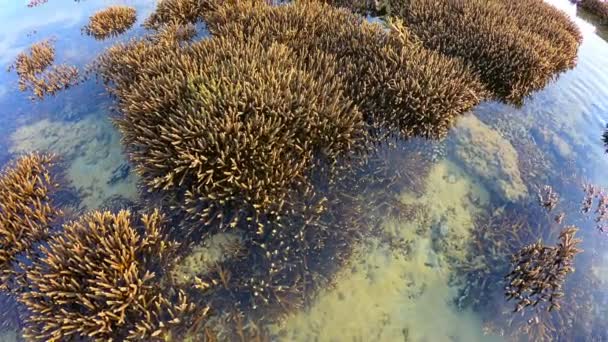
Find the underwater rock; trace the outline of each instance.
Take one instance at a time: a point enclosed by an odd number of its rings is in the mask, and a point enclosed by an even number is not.
[[[454,153],[458,158],[463,167],[469,172],[475,175],[485,182],[488,187],[506,200],[514,202],[527,196],[528,192],[518,168],[518,154],[509,141],[503,138],[500,134],[472,115],[463,118],[459,121],[453,132],[454,148]]]
[[[549,145],[556,154],[560,157],[564,159],[570,159],[573,155],[572,149],[568,143],[561,137],[555,132],[547,128],[534,127],[531,131],[532,134],[537,143],[544,145]]]
[[[126,164],[120,143],[120,136],[106,116],[92,114],[76,122],[67,122],[44,119],[31,124],[19,127],[10,137],[11,144],[8,150],[12,153],[26,153],[34,151],[48,152],[58,155],[66,165],[67,170],[66,179],[79,194],[82,201],[82,207],[88,209],[98,208],[106,198],[116,195],[121,195],[132,200],[136,199],[138,195],[136,187],[136,175],[130,172],[122,179],[116,178],[116,168]]]
[[[68,88],[79,83],[79,73],[77,67],[63,64],[59,65],[53,65],[55,58],[54,40],[51,39],[38,42],[34,44],[27,50],[20,53],[13,64],[9,66],[8,71],[15,70],[19,78],[18,84],[19,90],[23,92],[29,90],[33,93],[32,99],[41,99],[47,95],[53,95],[60,91]]]
[[[197,277],[201,277],[206,275],[213,270],[215,266],[229,259],[238,255],[244,247],[241,234],[232,233],[219,233],[212,236],[202,244],[194,247],[190,253],[184,258],[178,261],[171,275],[174,281],[178,284],[187,284],[195,281]]]
[[[130,169],[130,165],[129,164],[125,162],[116,167],[112,172],[110,179],[107,182],[107,184],[112,185],[128,177]]]

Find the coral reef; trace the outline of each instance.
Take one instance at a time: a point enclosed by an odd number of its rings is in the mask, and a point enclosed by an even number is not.
[[[338,71],[345,76],[346,92],[360,108],[367,122],[374,128],[377,135],[396,134],[406,137],[419,136],[430,138],[444,138],[454,119],[480,102],[487,95],[479,81],[458,61],[426,49],[397,21],[391,22],[388,33],[382,26],[370,23],[355,14],[320,3],[303,1],[279,6],[269,6],[259,2],[239,2],[235,5],[227,4],[203,15],[211,34],[218,36],[243,36],[256,38],[267,46],[277,41],[292,47],[297,55],[309,62],[315,61],[310,51],[320,50],[335,56],[338,61]]]
[[[181,25],[188,24],[194,24],[198,22],[205,11],[212,10],[215,0],[161,0],[156,9],[145,21],[144,26],[149,29],[159,29],[163,26],[177,24]]]
[[[361,115],[356,108],[343,94],[344,90],[334,66],[336,60],[319,52],[308,66],[300,62],[286,45],[276,44],[267,49],[257,42],[218,37],[194,43],[186,49],[178,50],[162,45],[148,46],[146,42],[136,42],[124,49],[110,50],[101,73],[113,81],[123,115],[117,121],[135,168],[149,187],[178,198],[184,211],[210,226],[215,221],[231,227],[248,217],[279,212],[290,188],[306,182],[307,176],[315,165],[326,163],[330,165],[363,150],[366,133]],[[138,73],[122,71],[128,68]],[[320,74],[326,75],[321,78],[312,77]]]
[[[134,25],[137,17],[135,8],[124,6],[111,6],[103,10],[97,12],[89,18],[89,23],[83,28],[83,32],[90,36],[93,36],[96,40],[101,40],[119,35],[125,32]]]
[[[577,6],[591,13],[601,19],[603,24],[608,24],[608,3],[603,0],[581,0],[577,2]]]
[[[540,302],[547,302],[547,307],[549,311],[560,308],[559,300],[564,294],[561,290],[568,274],[574,271],[574,257],[581,252],[577,247],[581,240],[574,237],[578,228],[574,227],[567,227],[562,230],[559,237],[560,241],[557,246],[545,246],[540,240],[533,244],[525,246],[512,256],[511,272],[506,276],[507,285],[505,289],[506,300],[517,299],[516,313],[530,306],[536,307]]]
[[[106,212],[93,212],[65,225],[62,233],[52,237],[45,246],[41,247],[40,257],[34,259],[26,274],[26,284],[29,290],[22,293],[19,298],[26,308],[26,326],[24,336],[35,341],[56,341],[68,338],[89,338],[95,340],[124,340],[159,339],[168,336],[173,325],[180,323],[193,308],[183,291],[170,292],[166,284],[161,283],[164,270],[175,251],[176,243],[164,239],[163,216],[157,211],[141,216],[141,230],[128,211],[122,211],[117,214]]]
[[[53,95],[59,91],[69,88],[79,82],[78,71],[76,67],[67,65],[52,65],[55,57],[55,52],[52,40],[46,40],[33,44],[30,48],[28,52],[23,52],[18,55],[13,65],[9,66],[9,71],[15,70],[19,78],[19,87],[20,91],[24,91],[31,90],[35,96],[32,99],[36,98],[41,99],[47,95]]]
[[[459,120],[458,125],[454,128],[452,137],[454,154],[466,170],[484,180],[489,188],[507,201],[517,201],[525,198],[529,193],[522,179],[518,165],[518,154],[511,144],[497,132],[493,130],[474,116],[470,115]]]
[[[0,290],[13,290],[15,277],[19,275],[20,268],[15,265],[18,256],[31,250],[36,243],[47,238],[50,232],[52,221],[59,217],[61,213],[53,204],[51,200],[51,195],[57,184],[49,171],[54,159],[51,155],[30,154],[20,158],[3,170],[0,177]]]
[[[514,2],[497,0],[488,1],[482,0],[467,1],[447,0],[436,1],[424,0],[403,1],[393,0],[388,1],[389,15],[403,19],[406,25],[423,43],[425,47],[436,50],[448,56],[463,60],[469,67],[473,73],[479,76],[496,97],[519,105],[528,94],[542,88],[559,73],[573,67],[576,62],[576,54],[582,38],[576,27],[565,14],[540,0],[527,0]],[[538,25],[539,21],[547,24]]]

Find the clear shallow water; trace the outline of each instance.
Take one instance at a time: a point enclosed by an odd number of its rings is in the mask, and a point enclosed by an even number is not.
[[[544,90],[535,94],[521,108],[486,102],[459,122],[449,138],[436,146],[443,151],[429,173],[421,176],[426,187],[422,195],[406,191],[394,198],[404,204],[416,204],[425,208],[425,214],[407,219],[387,218],[380,228],[380,233],[360,246],[350,265],[339,274],[335,287],[321,292],[309,308],[288,318],[284,324],[271,328],[278,340],[356,341],[492,341],[505,339],[505,333],[488,326],[489,315],[466,305],[467,299],[482,294],[462,294],[467,282],[454,278],[457,265],[471,260],[468,250],[477,218],[514,199],[535,198],[538,184],[551,184],[564,198],[563,212],[580,226],[585,252],[577,260],[577,271],[571,281],[574,287],[592,287],[583,272],[591,272],[598,282],[592,286],[603,289],[607,281],[608,254],[604,252],[608,238],[595,230],[592,220],[579,219],[577,204],[583,197],[576,187],[558,181],[570,176],[608,187],[606,173],[608,160],[600,139],[608,116],[608,45],[605,34],[587,21],[576,17],[585,38],[580,50],[577,68],[561,76]],[[50,151],[64,157],[67,178],[81,197],[79,208],[85,210],[108,206],[111,200],[137,201],[136,176],[132,174],[121,151],[120,136],[110,122],[112,102],[102,86],[91,80],[55,97],[32,103],[25,94],[18,92],[16,74],[0,72],[0,164],[25,151]],[[81,3],[51,0],[46,4],[30,10],[22,3],[0,3],[0,22],[3,28],[0,38],[0,68],[6,68],[18,53],[35,41],[56,37],[57,62],[83,66],[115,39],[100,43],[79,33],[89,14],[116,1],[85,1]],[[601,294],[594,296],[594,324],[600,325],[605,319]],[[154,3],[147,1],[120,2],[137,7],[141,19],[154,8]],[[566,1],[551,0],[555,5],[575,17],[577,8]],[[546,158],[553,168],[535,173],[533,167],[543,164],[540,157]],[[0,339],[14,339],[14,333],[9,330]],[[403,246],[396,248],[385,241],[401,241]],[[501,290],[494,294],[497,304],[502,302]],[[443,243],[437,246],[437,233]],[[416,167],[405,162],[404,167]]]

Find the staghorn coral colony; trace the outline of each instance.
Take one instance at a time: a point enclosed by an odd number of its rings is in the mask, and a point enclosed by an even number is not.
[[[378,226],[382,215],[406,219],[422,210],[393,199],[405,187],[420,196],[426,185],[412,175],[429,174],[435,156],[431,144],[421,143],[404,148],[403,139],[444,139],[456,120],[482,101],[494,98],[517,104],[574,64],[581,37],[576,27],[563,14],[538,0],[506,1],[415,0],[411,1],[296,1],[278,6],[263,0],[164,0],[144,23],[147,35],[111,46],[96,62],[96,70],[118,103],[115,121],[123,137],[124,148],[142,181],[145,205],[162,207],[164,213],[90,212],[57,228],[50,223],[60,212],[46,203],[52,178],[43,167],[51,159],[35,155],[22,159],[0,179],[0,193],[15,194],[1,208],[3,243],[3,284],[24,307],[25,338],[42,341],[81,340],[264,340],[266,326],[307,305],[318,288],[330,286],[337,271],[347,264],[354,245]],[[556,248],[532,243],[540,237],[551,241],[560,223],[524,206],[527,190],[513,167],[518,161],[515,151],[497,157],[494,166],[520,181],[494,190],[513,203],[478,221],[471,263],[458,266],[472,277],[500,271],[509,280],[508,296],[518,299],[522,308],[539,300],[555,303],[577,251],[573,228],[563,230]],[[54,60],[54,50],[49,41],[33,45],[29,54],[20,54],[15,63],[21,90],[31,89],[39,97],[68,87],[77,73],[75,69],[48,70]],[[93,15],[84,32],[100,39],[121,34],[136,22],[135,9],[116,5]],[[224,234],[233,239],[220,249],[221,257],[199,256]],[[369,22],[351,10],[386,13],[385,26]],[[479,291],[479,302],[486,300],[484,291],[502,281],[480,284],[472,280],[464,291]],[[32,253],[32,261],[15,272],[11,265],[18,253]],[[212,37],[196,40],[198,22],[204,22]],[[540,195],[541,205],[554,208],[552,192]],[[549,321],[534,311],[539,330]],[[35,192],[36,198],[28,199],[20,191]],[[475,170],[487,170],[488,165],[471,165]],[[516,265],[508,274],[509,257]],[[376,215],[365,215],[371,205]]]
[[[50,235],[50,224],[62,214],[53,204],[51,196],[57,185],[55,180],[49,171],[53,164],[54,156],[39,154],[29,154],[20,158],[3,170],[0,177],[0,290],[11,291],[15,289],[15,277],[19,278],[23,270],[18,258],[21,254],[30,252],[35,244],[45,239]]]
[[[474,0],[470,1],[430,1],[426,0],[400,1],[386,1],[390,14],[402,19],[406,25],[422,42],[425,47],[436,50],[448,56],[462,60],[473,74],[477,75],[488,89],[498,98],[514,104],[521,104],[524,98],[532,92],[541,89],[559,73],[575,66],[577,50],[582,38],[574,23],[564,18],[563,13],[540,0],[506,1],[497,0],[489,1]],[[538,25],[539,21],[546,24]]]
[[[19,87],[20,91],[25,91],[30,90],[34,94],[34,98],[42,99],[45,95],[53,95],[58,92],[78,83],[78,70],[76,67],[67,65],[52,65],[55,58],[55,51],[52,40],[45,40],[34,44],[29,48],[29,53],[23,52],[18,55],[14,64],[9,67],[9,71],[14,69],[19,77]]]
[[[126,6],[111,6],[92,15],[89,19],[89,23],[83,28],[83,32],[90,36],[92,36],[96,39],[100,40],[119,35],[127,31],[135,22],[137,18],[136,11],[134,8]]]
[[[178,324],[193,307],[183,292],[167,293],[168,287],[161,282],[162,272],[177,246],[172,242],[166,240],[163,234],[164,217],[157,211],[141,216],[142,231],[137,230],[135,221],[129,211],[121,211],[115,215],[109,212],[94,212],[84,215],[74,222],[65,223],[62,233],[49,239],[48,244],[40,248],[40,255],[27,270],[25,280],[27,291],[21,294],[19,300],[25,305],[27,312],[25,338],[37,341],[60,341],[72,338],[80,339],[85,338],[97,341],[116,340],[146,340],[164,338],[172,324]]]

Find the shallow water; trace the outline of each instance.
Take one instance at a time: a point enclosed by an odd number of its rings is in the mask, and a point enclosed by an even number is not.
[[[529,98],[521,108],[495,103],[483,103],[470,115],[460,120],[446,141],[435,144],[442,152],[422,181],[426,186],[423,193],[403,192],[394,198],[402,204],[415,204],[425,208],[424,215],[404,219],[386,218],[379,228],[379,235],[361,244],[347,267],[341,271],[334,286],[319,293],[308,308],[289,317],[271,330],[278,340],[297,341],[499,341],[509,338],[504,326],[493,330],[488,321],[507,321],[509,316],[491,317],[467,304],[468,299],[482,294],[466,294],[467,280],[462,280],[454,270],[472,258],[467,252],[473,238],[476,219],[509,202],[535,198],[538,185],[551,185],[564,197],[560,209],[572,223],[580,226],[584,252],[577,260],[577,271],[570,281],[570,287],[602,289],[607,283],[608,253],[605,248],[608,237],[597,232],[592,220],[580,216],[578,206],[583,192],[572,183],[585,181],[608,187],[605,174],[608,164],[601,138],[608,113],[608,45],[604,29],[597,30],[588,16],[576,17],[576,7],[565,0],[550,0],[553,4],[574,17],[584,35],[576,68],[562,75],[545,89]],[[31,102],[24,93],[18,93],[16,74],[0,72],[0,166],[21,153],[32,151],[49,151],[62,156],[71,190],[81,199],[73,204],[83,211],[107,206],[120,201],[136,201],[138,197],[137,179],[122,153],[119,134],[111,124],[112,100],[94,79],[44,101]],[[0,35],[0,68],[6,68],[18,53],[33,42],[52,36],[56,37],[57,62],[85,66],[105,46],[137,34],[138,29],[131,30],[128,35],[101,43],[79,33],[90,13],[115,1],[88,0],[80,3],[51,0],[47,4],[31,9],[23,3],[3,2],[0,6],[0,21],[4,27]],[[593,326],[605,326],[604,293],[593,293]],[[145,18],[155,5],[149,1],[131,0],[124,3],[137,7],[139,18]],[[15,332],[7,329],[0,334],[0,341],[15,339]],[[503,305],[502,291],[484,295]],[[589,340],[587,336],[562,336],[563,340]],[[597,281],[591,285],[585,271]],[[403,242],[395,247],[385,241]],[[534,168],[549,165],[549,169]]]

